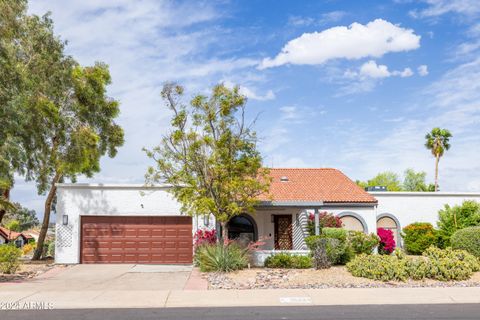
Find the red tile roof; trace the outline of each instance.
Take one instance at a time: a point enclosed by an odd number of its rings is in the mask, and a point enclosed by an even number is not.
[[[24,238],[28,240],[30,238],[28,237],[22,233],[13,231],[6,228],[0,226],[0,235],[3,235],[4,238],[10,241],[16,240],[19,236],[23,236]]]
[[[317,202],[322,201],[326,203],[377,203],[376,199],[357,185],[339,170],[331,168],[271,168],[269,173],[272,178],[269,195],[265,195],[261,196],[261,200],[266,201],[303,202]],[[288,181],[282,181],[282,177],[288,179]]]

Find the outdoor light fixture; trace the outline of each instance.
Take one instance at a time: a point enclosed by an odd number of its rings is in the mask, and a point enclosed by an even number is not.
[[[63,215],[62,217],[62,221],[63,225],[68,225],[68,215]]]
[[[204,218],[204,225],[208,227],[209,225],[209,219],[210,221],[209,216],[210,215],[204,215],[203,220]]]

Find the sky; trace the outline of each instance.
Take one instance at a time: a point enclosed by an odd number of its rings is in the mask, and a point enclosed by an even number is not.
[[[103,183],[143,183],[147,167],[154,164],[141,149],[156,146],[169,126],[169,113],[159,95],[164,81],[175,81],[186,87],[186,104],[196,93],[208,94],[213,85],[221,82],[228,86],[238,85],[248,98],[247,109],[249,119],[257,119],[255,126],[265,165],[275,167],[331,167],[340,169],[352,179],[366,180],[387,169],[402,175],[406,168],[427,172],[427,182],[433,182],[434,158],[424,146],[424,135],[434,127],[448,128],[452,133],[451,148],[440,161],[439,183],[442,191],[480,191],[480,0],[289,1],[285,0],[242,1],[84,0],[33,0],[29,12],[40,15],[50,11],[58,36],[68,41],[67,52],[84,66],[101,60],[109,65],[113,82],[107,93],[121,102],[121,114],[117,121],[125,130],[125,144],[114,159],[102,158],[101,172],[90,179],[81,178],[80,182]],[[11,198],[42,214],[44,196],[37,196],[34,184],[25,182],[18,176]]]

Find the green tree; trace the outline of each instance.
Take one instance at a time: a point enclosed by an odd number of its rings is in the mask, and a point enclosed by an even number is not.
[[[148,156],[156,161],[156,167],[150,167],[146,175],[148,183],[165,182],[172,185],[171,192],[182,205],[182,211],[192,216],[213,214],[222,227],[222,235],[225,240],[228,234],[226,224],[231,218],[242,213],[253,211],[259,195],[268,191],[269,181],[268,170],[262,168],[262,159],[257,147],[257,137],[251,126],[246,124],[244,117],[246,98],[240,94],[238,86],[231,90],[222,85],[214,86],[210,98],[199,94],[192,99],[188,107],[181,102],[184,90],[181,86],[168,82],[161,91],[168,108],[174,113],[171,122],[172,130],[163,137],[161,144],[152,150],[146,150]]]
[[[445,246],[449,246],[449,240],[451,236],[455,231],[468,227],[476,226],[480,226],[480,203],[473,201],[465,201],[460,205],[456,205],[452,207],[448,205],[445,205],[444,209],[439,211],[439,220],[437,223],[438,227],[440,230],[440,235]]]
[[[440,159],[444,154],[445,151],[449,150],[450,146],[449,140],[452,136],[449,130],[436,127],[437,128],[433,128],[431,132],[427,133],[425,137],[426,141],[425,145],[427,149],[429,149],[435,158],[435,173],[434,192],[438,191],[438,168]]]
[[[21,226],[19,221],[17,220],[12,220],[5,224],[5,226],[6,228],[12,231],[19,232],[21,231]]]
[[[63,90],[55,89],[51,100],[46,101],[50,115],[44,120],[44,139],[39,141],[42,152],[42,165],[32,173],[32,178],[36,181],[39,192],[48,192],[44,207],[44,216],[36,250],[32,259],[40,259],[42,252],[43,244],[48,228],[51,209],[56,193],[56,183],[61,182],[65,179],[76,181],[76,177],[81,174],[89,178],[95,173],[100,171],[100,158],[107,153],[111,158],[116,155],[118,147],[123,144],[123,130],[113,121],[119,115],[119,105],[117,101],[110,98],[106,95],[106,87],[111,81],[109,72],[106,65],[99,63],[92,67],[81,67],[75,64],[67,64],[67,70],[59,69],[60,76],[64,77],[58,84]]]
[[[37,217],[36,212],[25,207],[18,203],[14,203],[14,208],[7,211],[4,221],[5,226],[12,221],[18,221],[19,223],[20,231],[27,230],[35,226],[39,225],[39,221]]]
[[[426,172],[416,172],[412,169],[407,169],[404,173],[404,181],[402,186],[402,190],[405,191],[429,191],[426,182],[425,183],[426,177]]]
[[[397,174],[391,171],[386,171],[378,174],[367,182],[367,186],[371,187],[376,186],[385,186],[387,189],[387,191],[401,191],[402,189],[401,183]]]

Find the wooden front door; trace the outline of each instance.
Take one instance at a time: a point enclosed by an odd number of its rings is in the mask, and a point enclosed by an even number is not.
[[[292,215],[274,215],[274,242],[276,250],[293,250],[292,239]]]

